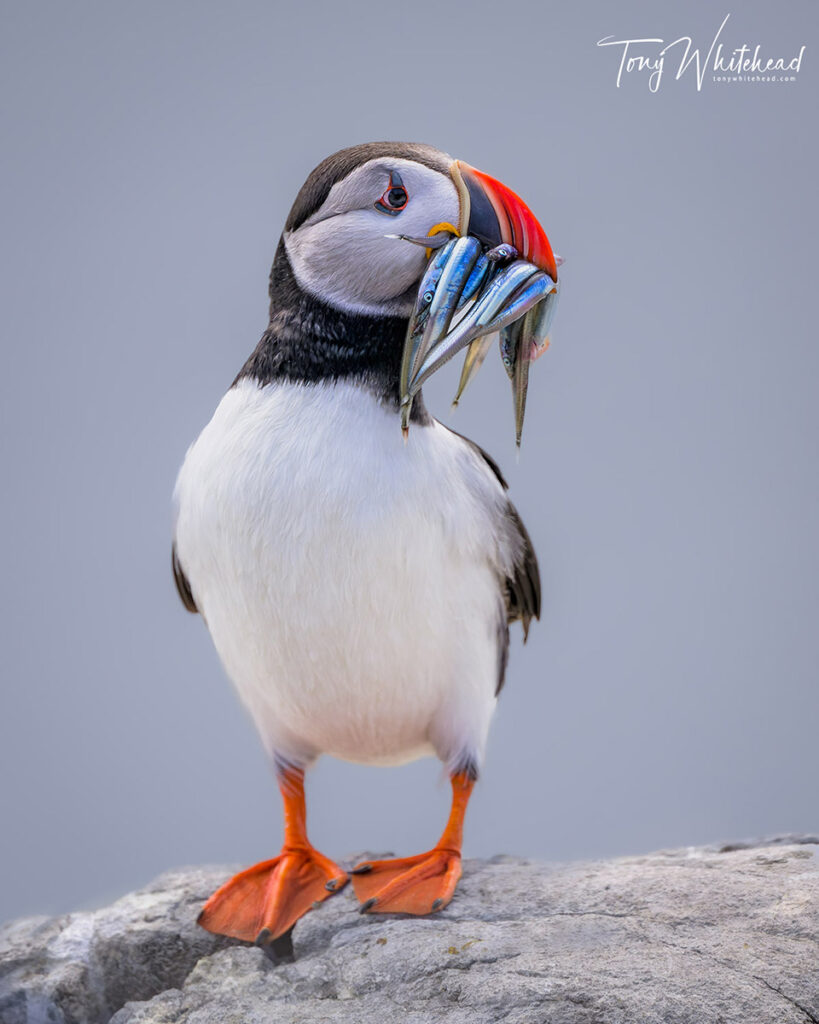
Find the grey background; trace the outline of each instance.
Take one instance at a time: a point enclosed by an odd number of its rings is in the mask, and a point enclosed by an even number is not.
[[[431,409],[498,457],[541,557],[546,615],[525,649],[515,635],[508,683],[495,722],[486,770],[467,820],[467,853],[517,852],[551,859],[611,855],[817,825],[817,471],[815,4],[626,4],[370,2],[353,3],[5,3],[0,47],[3,158],[2,271],[2,716],[0,720],[0,917],[92,905],[185,862],[251,862],[275,854],[280,840],[279,802],[259,742],[223,675],[201,621],[183,613],[169,572],[170,494],[180,460],[266,325],[266,278],[282,222],[312,165],[341,146],[382,137],[429,141],[501,178],[528,199],[566,262],[553,346],[534,370],[522,457],[515,462],[511,395],[498,358],[491,358],[454,420],[448,414],[453,374],[429,390]],[[330,855],[365,847],[417,853],[437,838],[449,798],[433,760],[398,769],[365,768],[323,760],[308,783],[312,836]],[[690,74],[650,95],[641,81],[614,88],[617,53],[594,46],[602,36],[695,36],[705,47],[730,8],[728,41],[789,55],[808,45],[797,84],[707,84],[697,94]]]

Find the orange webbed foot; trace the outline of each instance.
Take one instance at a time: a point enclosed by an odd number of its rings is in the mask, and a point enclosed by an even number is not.
[[[474,785],[475,772],[464,771],[454,774],[451,778],[453,796],[449,820],[437,845],[431,850],[413,857],[360,862],[352,871],[353,887],[361,903],[360,912],[365,913],[401,913],[424,915],[439,911],[450,903],[461,874],[461,851],[464,814]]]
[[[426,915],[443,909],[451,900],[461,873],[461,856],[459,851],[452,848],[436,847],[429,851],[412,857],[362,862],[352,869],[352,881],[356,895],[361,902],[361,913],[404,913],[416,915]]]
[[[290,929],[294,923],[317,903],[340,891],[348,880],[346,871],[308,845],[295,847],[285,846],[278,857],[255,865],[239,873],[218,889],[205,904],[197,922],[208,931],[268,946]]]

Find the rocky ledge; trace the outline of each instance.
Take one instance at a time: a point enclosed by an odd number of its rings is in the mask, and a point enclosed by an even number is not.
[[[220,868],[175,871],[100,911],[17,921],[0,929],[0,1023],[9,1024],[273,1024],[277,1022],[378,1022],[475,1024],[503,1021],[513,1024],[792,1024],[819,1023],[819,836],[787,836],[760,842],[670,851],[615,860],[549,865],[507,857],[467,862],[456,898],[444,912],[429,919],[358,915],[351,887],[306,916],[294,929],[295,961],[273,965],[259,948],[209,935],[194,924],[200,904],[230,872]]]

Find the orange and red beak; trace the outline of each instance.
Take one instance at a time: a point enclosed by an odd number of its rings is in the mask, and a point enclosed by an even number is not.
[[[471,235],[490,247],[505,243],[514,246],[522,258],[536,265],[557,282],[557,263],[546,233],[523,200],[509,188],[495,179],[460,160],[455,160],[449,169],[458,190],[461,203],[461,233]]]

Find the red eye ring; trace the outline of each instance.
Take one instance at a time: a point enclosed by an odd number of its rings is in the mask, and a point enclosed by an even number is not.
[[[376,209],[391,216],[399,214],[406,206],[409,200],[409,196],[400,176],[397,172],[391,172],[388,186],[382,195],[374,204]]]

